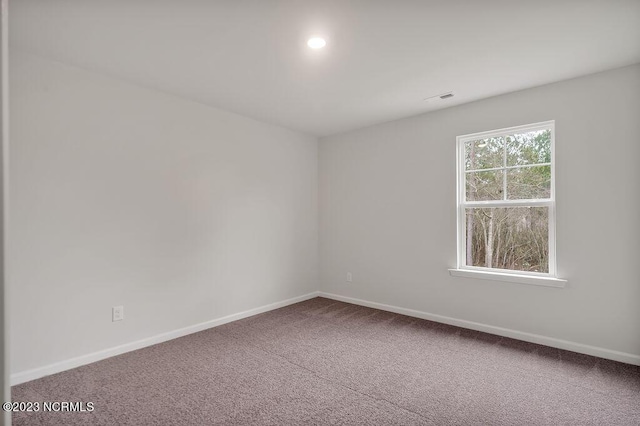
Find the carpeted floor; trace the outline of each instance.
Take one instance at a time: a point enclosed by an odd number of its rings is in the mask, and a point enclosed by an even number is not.
[[[620,363],[321,298],[317,298],[14,387],[13,401],[79,401],[95,403],[94,412],[47,412],[13,414],[14,425],[171,425],[250,424],[467,425],[640,425],[640,367]]]

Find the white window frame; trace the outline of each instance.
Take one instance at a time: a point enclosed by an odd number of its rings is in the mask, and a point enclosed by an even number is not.
[[[555,120],[464,135],[456,137],[457,161],[457,268],[449,270],[452,276],[456,276],[531,284],[555,287],[564,287],[567,281],[557,278],[556,249],[555,155]],[[507,136],[517,133],[522,133],[548,129],[551,133],[550,143],[551,157],[551,162],[532,165],[536,166],[551,165],[550,198],[546,199],[512,200],[466,201],[466,174],[470,172],[465,170],[465,143],[471,141],[493,137]],[[466,265],[466,208],[474,207],[547,207],[549,211],[548,237],[549,267],[549,273],[510,270]],[[502,167],[481,170],[483,171],[516,169],[524,166],[506,166],[506,153]],[[506,177],[503,181],[506,186]],[[504,192],[506,198],[506,188]]]

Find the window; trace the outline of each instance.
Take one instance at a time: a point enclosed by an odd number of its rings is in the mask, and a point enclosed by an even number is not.
[[[554,138],[554,121],[462,136],[457,137],[458,166],[458,267],[451,274],[556,286],[562,286],[565,281],[556,279],[555,240]]]

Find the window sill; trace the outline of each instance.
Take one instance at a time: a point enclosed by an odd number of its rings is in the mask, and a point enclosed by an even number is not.
[[[552,277],[542,276],[521,275],[509,273],[503,273],[462,269],[449,269],[450,276],[454,276],[499,281],[518,283],[523,284],[544,286],[549,287],[564,288],[567,282],[567,280]]]

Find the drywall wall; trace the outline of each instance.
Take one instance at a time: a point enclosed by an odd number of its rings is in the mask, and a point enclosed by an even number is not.
[[[640,279],[636,270],[640,252],[640,166],[640,65],[628,67],[505,95],[321,139],[319,148],[320,184],[320,283],[323,292],[564,340],[633,355],[640,362]],[[447,269],[456,266],[456,136],[548,120],[556,120],[557,256],[559,276],[570,281],[561,289],[449,276]],[[353,274],[353,283],[346,283],[346,272]]]
[[[6,264],[5,260],[6,250],[7,206],[7,181],[6,177],[8,173],[8,116],[8,10],[7,0],[0,0],[0,402],[6,402],[11,400],[9,363],[8,358],[8,311],[6,301]],[[11,425],[11,413],[3,410],[0,416],[0,425]]]
[[[158,92],[12,50],[11,55],[11,172],[10,287],[12,372],[18,373],[317,291],[317,139]],[[125,320],[112,323],[111,308],[123,304]]]

